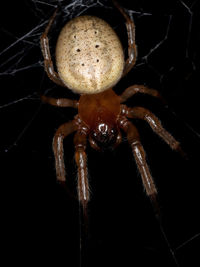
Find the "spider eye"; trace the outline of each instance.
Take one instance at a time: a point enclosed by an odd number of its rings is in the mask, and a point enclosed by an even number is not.
[[[116,141],[117,136],[117,132],[116,128],[113,127],[113,124],[111,127],[110,125],[103,122],[101,123],[99,123],[95,128],[92,133],[92,138],[94,139],[98,146],[104,149],[104,148],[108,148],[114,145]]]

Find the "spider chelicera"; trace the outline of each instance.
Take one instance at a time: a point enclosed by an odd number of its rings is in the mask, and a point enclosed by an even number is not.
[[[43,95],[40,96],[43,102],[59,107],[72,107],[78,109],[78,115],[75,116],[74,120],[61,125],[56,132],[53,141],[53,150],[55,158],[56,173],[58,181],[65,182],[66,178],[63,147],[63,140],[70,134],[74,132],[75,158],[78,170],[78,197],[85,214],[89,198],[89,186],[87,174],[87,165],[86,145],[88,137],[91,146],[96,150],[100,150],[105,147],[116,146],[121,143],[121,129],[125,132],[129,143],[132,149],[135,160],[140,173],[145,190],[151,201],[158,216],[159,210],[156,198],[157,194],[157,190],[145,158],[145,152],[141,143],[138,131],[134,124],[128,119],[140,119],[144,120],[149,124],[153,131],[159,135],[172,149],[181,152],[180,143],[176,141],[172,135],[163,128],[158,118],[148,110],[142,107],[138,107],[130,108],[122,104],[129,98],[138,93],[147,94],[162,99],[158,91],[151,89],[142,85],[134,85],[127,88],[121,95],[117,95],[113,90],[114,85],[132,69],[136,61],[137,55],[137,50],[135,42],[135,27],[134,23],[124,9],[115,1],[112,2],[125,18],[128,37],[128,59],[124,61],[123,49],[119,39],[113,30],[106,22],[99,18],[92,16],[81,16],[73,19],[64,26],[58,38],[56,49],[56,62],[58,73],[55,72],[51,57],[48,40],[48,33],[55,18],[56,12],[51,18],[44,32],[41,37],[41,46],[44,59],[45,70],[49,78],[58,85],[66,87],[81,95],[79,101],[63,98],[57,99]]]

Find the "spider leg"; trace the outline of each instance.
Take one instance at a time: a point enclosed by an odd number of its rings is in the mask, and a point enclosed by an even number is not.
[[[149,110],[142,107],[137,107],[131,108],[125,107],[124,110],[125,113],[128,118],[133,118],[145,120],[150,126],[154,132],[160,136],[172,149],[177,151],[178,152],[183,156],[186,157],[186,155],[184,151],[182,149],[179,142],[167,131],[164,129],[161,123],[157,117],[151,112]]]
[[[55,99],[57,98],[49,97],[44,95],[40,95],[41,100],[45,103],[55,106],[60,107],[67,107],[78,108],[78,101],[65,98],[61,98]]]
[[[132,149],[135,160],[139,171],[141,175],[142,180],[146,193],[150,199],[156,215],[160,217],[160,210],[157,199],[157,190],[153,179],[146,161],[146,155],[143,147],[140,141],[140,137],[137,128],[129,121],[125,118],[121,118],[119,122],[120,126],[125,132],[127,134],[127,138],[130,145]]]
[[[124,17],[126,21],[126,25],[128,37],[128,59],[126,60],[124,69],[123,76],[124,76],[132,69],[135,64],[137,57],[137,48],[135,42],[135,26],[133,21],[129,16],[127,12],[120,6],[116,0],[113,0],[113,3],[120,12]]]
[[[159,98],[162,102],[166,104],[166,101],[165,101],[157,90],[149,88],[145,86],[141,85],[135,85],[128,87],[120,96],[120,103],[124,103],[126,101],[134,95],[138,93],[148,94],[148,95]]]
[[[79,203],[80,235],[80,266],[88,266],[88,258],[89,226],[89,221],[87,209],[90,196],[89,187],[88,177],[87,164],[86,143],[87,141],[87,129],[80,125],[79,129],[76,133],[74,137],[75,153],[75,159],[78,171],[78,184],[77,188],[79,201]]]
[[[83,214],[85,219],[87,219],[87,206],[89,199],[89,187],[87,169],[87,156],[85,151],[86,149],[86,141],[87,133],[81,130],[76,133],[74,137],[75,153],[75,160],[77,165],[78,171],[78,197],[83,209]]]
[[[53,64],[51,57],[51,53],[50,52],[48,34],[50,29],[53,23],[57,13],[57,8],[56,10],[50,19],[46,28],[43,34],[41,35],[40,40],[41,48],[44,59],[44,64],[45,70],[48,76],[52,81],[61,86],[65,86],[59,77],[58,73],[56,72],[55,72]]]
[[[160,229],[162,234],[173,260],[177,267],[179,266],[174,250],[172,249],[169,241],[164,230],[162,223],[162,219],[159,204],[157,198],[157,190],[153,179],[150,172],[148,165],[147,165],[145,152],[141,143],[140,140],[139,134],[137,128],[129,121],[124,117],[121,117],[118,122],[120,127],[126,132],[128,141],[131,146],[136,163],[141,176],[144,187],[147,194],[150,199],[153,208],[155,213],[156,218],[159,224]]]
[[[55,158],[55,164],[56,170],[57,180],[61,182],[65,182],[66,180],[66,176],[64,160],[63,143],[64,138],[76,130],[76,126],[75,121],[70,121],[60,126],[56,132],[53,141],[53,150]]]

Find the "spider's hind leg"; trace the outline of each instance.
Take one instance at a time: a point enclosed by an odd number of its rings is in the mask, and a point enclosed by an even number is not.
[[[128,59],[126,60],[124,69],[123,76],[124,76],[132,69],[136,62],[137,56],[137,48],[135,42],[135,26],[133,21],[130,17],[126,10],[120,6],[118,2],[115,0],[113,0],[113,3],[123,16],[124,17],[126,21],[126,25],[128,38]]]
[[[50,19],[47,26],[46,27],[44,32],[41,36],[40,39],[40,43],[43,56],[44,60],[44,64],[45,70],[49,78],[54,82],[60,86],[66,87],[65,86],[59,77],[58,73],[54,70],[53,62],[52,62],[50,50],[49,45],[49,41],[48,34],[51,27],[53,23],[57,13],[57,8],[54,13]]]

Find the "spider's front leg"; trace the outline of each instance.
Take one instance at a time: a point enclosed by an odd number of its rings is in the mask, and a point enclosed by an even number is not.
[[[146,155],[143,147],[140,141],[140,137],[137,128],[129,121],[124,117],[121,117],[118,122],[120,127],[121,128],[126,132],[128,141],[131,146],[136,163],[139,171],[141,175],[142,181],[146,192],[151,201],[153,207],[156,215],[160,218],[160,209],[157,200],[157,190],[153,179],[150,172],[148,165],[146,161]]]
[[[55,164],[56,170],[57,180],[61,182],[65,182],[66,180],[66,176],[64,160],[63,143],[64,138],[76,130],[76,125],[75,121],[70,121],[60,126],[56,132],[53,141],[53,150],[55,158]]]
[[[87,139],[87,134],[84,130],[80,130],[75,134],[74,138],[75,152],[75,160],[77,165],[78,171],[78,197],[83,209],[84,218],[87,219],[87,206],[89,199],[89,187],[88,178],[87,163],[86,146]]]
[[[173,259],[177,267],[179,266],[174,252],[168,240],[162,225],[162,218],[158,201],[157,200],[157,190],[153,179],[150,173],[149,167],[148,166],[146,160],[145,152],[141,143],[140,140],[139,134],[137,129],[125,116],[121,116],[118,121],[120,127],[126,132],[128,141],[132,148],[133,154],[142,179],[145,190],[147,194],[150,199],[157,219],[164,239],[167,245]]]

